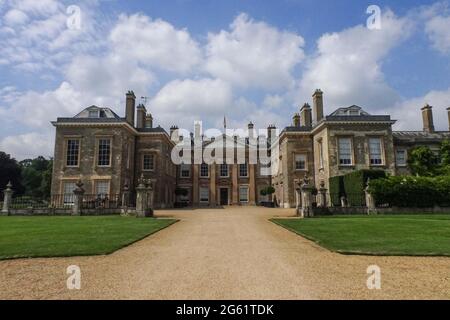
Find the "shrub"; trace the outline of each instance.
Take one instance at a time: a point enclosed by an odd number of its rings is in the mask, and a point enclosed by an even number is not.
[[[347,199],[348,205],[353,206],[365,206],[365,192],[364,190],[367,184],[367,180],[369,179],[373,180],[386,177],[385,171],[381,170],[358,170],[345,175],[343,178],[343,182],[344,192]]]
[[[344,187],[343,182],[343,176],[335,176],[329,178],[329,185],[330,199],[333,206],[340,206],[340,200],[341,196],[345,195]]]
[[[369,190],[374,197],[377,205],[388,204],[392,206],[405,207],[432,207],[436,205],[443,206],[450,206],[450,176],[426,177],[402,176],[393,176],[387,178],[375,180],[370,183]]]

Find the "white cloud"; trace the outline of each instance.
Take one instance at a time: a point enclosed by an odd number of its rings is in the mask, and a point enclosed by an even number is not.
[[[439,51],[444,54],[450,54],[450,16],[445,17],[443,16],[435,16],[426,22],[425,30],[432,43],[433,47]]]
[[[71,58],[81,53],[93,52],[104,45],[104,34],[101,26],[106,19],[99,19],[95,16],[96,6],[94,2],[86,2],[87,4],[81,6],[82,21],[80,30],[72,30],[67,27],[67,20],[69,16],[66,12],[66,7],[57,1],[51,0],[36,1],[32,0],[23,0],[19,1],[8,1],[6,5],[8,10],[0,19],[4,18],[6,25],[0,27],[0,64],[17,68],[22,71],[35,72],[44,70],[58,73],[63,65],[70,62]]]
[[[189,79],[183,80],[174,80],[165,85],[148,104],[150,110],[159,120],[166,127],[174,123],[180,126],[192,126],[194,120],[215,121],[223,116],[225,112],[233,112],[233,97],[231,87],[225,82],[221,80],[205,78],[196,80]]]
[[[448,116],[446,108],[450,107],[450,87],[446,90],[438,91],[434,90],[429,92],[423,96],[413,98],[400,102],[393,108],[385,110],[384,111],[392,115],[392,118],[398,120],[394,128],[396,130],[422,130],[423,126],[421,111],[421,108],[426,104],[433,106],[433,111],[434,125],[436,130],[449,130]]]
[[[9,136],[1,140],[0,141],[0,150],[12,155],[12,156],[18,160],[22,160],[28,158],[33,158],[38,156],[53,157],[53,153],[54,137],[49,134],[42,134],[33,132],[31,133],[24,134],[13,136]]]
[[[13,10],[9,10],[4,16],[5,23],[8,25],[19,25],[23,24],[28,21],[29,18],[28,17],[24,12],[16,9],[11,9]]]
[[[210,33],[208,37],[206,70],[214,76],[242,87],[258,87],[272,89],[289,87],[293,82],[291,74],[294,68],[304,57],[303,49],[304,41],[302,37],[292,32],[281,31],[263,22],[256,22],[252,20],[245,14],[240,14],[230,26],[230,31],[222,31],[216,34]]]
[[[191,37],[187,30],[183,29],[177,29],[169,23],[160,19],[152,21],[149,17],[139,14],[135,14],[130,16],[121,15],[118,23],[111,32],[110,38],[116,54],[128,57],[147,65],[172,71],[181,72],[187,72],[200,62],[201,58],[201,52],[197,44]]]
[[[308,102],[315,88],[321,88],[325,94],[325,107],[332,108],[357,104],[368,109],[378,109],[385,106],[393,106],[400,98],[396,91],[391,88],[386,82],[382,70],[382,61],[387,55],[391,49],[398,45],[410,35],[411,25],[407,18],[397,18],[392,12],[388,11],[382,15],[382,30],[370,30],[361,25],[339,32],[322,35],[317,43],[318,48],[317,55],[310,60],[306,71],[300,83],[300,90],[301,98]],[[328,112],[333,111],[329,108]]]

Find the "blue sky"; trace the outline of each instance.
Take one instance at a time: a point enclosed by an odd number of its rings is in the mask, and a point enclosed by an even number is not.
[[[176,1],[113,1],[0,0],[0,149],[20,159],[41,154],[48,156],[52,155],[54,130],[49,122],[59,116],[73,116],[80,110],[92,104],[110,107],[123,115],[125,91],[133,89],[138,97],[149,96],[147,107],[158,124],[166,128],[174,123],[190,130],[195,119],[203,120],[205,127],[220,127],[225,114],[230,127],[241,127],[251,120],[260,128],[274,122],[279,128],[288,125],[294,112],[305,102],[311,103],[311,94],[315,88],[321,88],[325,95],[325,110],[328,114],[338,107],[358,104],[371,113],[389,113],[398,121],[395,128],[399,130],[421,130],[420,108],[425,102],[434,105],[436,127],[441,130],[448,130],[445,107],[450,107],[450,5],[448,1],[429,1],[407,0],[366,2],[353,0],[327,1],[297,0],[274,1],[264,0],[233,1],[180,0]],[[368,5],[378,5],[381,10],[381,28],[376,30],[367,29]],[[81,18],[79,28],[68,29],[67,20],[73,18],[66,10],[71,4],[80,7]]]

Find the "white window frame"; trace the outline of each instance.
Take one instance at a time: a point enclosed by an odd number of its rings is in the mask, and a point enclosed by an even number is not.
[[[383,152],[383,139],[380,137],[369,137],[368,141],[369,151],[369,162],[370,166],[380,166],[384,165]],[[377,141],[377,143],[379,150],[377,150],[377,153],[374,153],[372,147],[373,146],[375,145],[374,141]]]
[[[108,137],[98,137],[97,140],[96,160],[96,163],[97,167],[111,167],[112,163],[112,139]],[[100,164],[100,145],[101,141],[109,141],[109,153],[108,164]]]
[[[145,171],[154,171],[155,165],[155,155],[153,154],[144,154],[142,157],[142,170]],[[146,157],[151,157],[151,166],[150,168],[146,168],[145,163],[146,165]]]
[[[354,165],[353,152],[353,142],[351,137],[338,137],[338,162],[339,166],[352,166]],[[349,144],[349,151],[348,158],[341,158],[344,154],[342,151],[343,151],[341,147],[341,141],[345,141],[343,140],[348,140]],[[351,162],[347,163],[342,163],[341,160],[348,160]],[[346,157],[347,155],[347,153],[345,153]]]
[[[81,143],[80,139],[76,138],[66,138],[65,141],[65,166],[68,167],[79,167],[80,163],[80,159]],[[69,158],[69,142],[72,141],[77,141],[78,145],[77,147],[77,151],[76,164],[68,164]]]
[[[239,189],[239,202],[242,203],[248,203],[249,201],[249,187],[247,186],[240,186]],[[241,190],[247,190],[245,191],[246,197],[246,199],[242,199],[241,194]]]
[[[180,177],[183,178],[190,178],[191,176],[191,165],[187,164],[181,164],[180,167]],[[183,175],[184,170],[185,171],[188,171],[188,176]]]
[[[405,149],[396,149],[395,152],[395,157],[396,165],[399,167],[406,167],[407,165],[407,150]],[[399,163],[398,160],[398,152],[400,151],[404,153],[404,163]]]
[[[73,191],[77,188],[76,186],[76,182],[74,181],[63,181],[62,187],[63,199],[63,203],[66,204],[73,204],[74,202],[74,195]],[[66,187],[70,185],[73,186],[70,188]],[[71,189],[70,190],[70,191],[67,190]]]
[[[209,176],[209,165],[205,163],[202,163],[200,166],[200,177],[203,178],[208,178]],[[202,174],[205,172],[203,170],[205,169],[206,167],[206,175]]]
[[[248,164],[246,163],[242,164],[239,164],[239,177],[244,178],[248,177]],[[241,173],[244,173],[243,170],[244,172],[245,170],[245,175]],[[242,169],[245,168],[244,170]],[[243,167],[244,166],[246,167]]]
[[[227,164],[220,164],[219,167],[219,175],[222,179],[223,178],[229,177],[229,165]],[[226,170],[227,174],[225,175],[222,174],[222,165],[225,169],[226,166]]]
[[[96,197],[104,198],[110,195],[110,180],[95,180],[94,183],[94,189]],[[103,185],[102,192],[99,191],[99,186],[100,186]]]
[[[201,203],[209,203],[209,188],[207,187],[200,187],[199,190],[199,199]],[[204,197],[205,193],[208,196]]]
[[[307,156],[306,154],[302,154],[298,153],[300,154],[294,154],[294,170],[297,171],[307,171]],[[300,161],[298,161],[298,157],[304,158],[303,159],[304,167],[302,168],[298,168],[297,165]]]

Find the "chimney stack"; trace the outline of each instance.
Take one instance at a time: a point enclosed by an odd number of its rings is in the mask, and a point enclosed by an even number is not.
[[[197,139],[201,139],[201,132],[202,130],[201,121],[195,121],[194,126],[194,137]]]
[[[310,127],[312,126],[312,113],[310,105],[307,103],[306,102],[300,110],[300,116],[301,122],[300,124],[301,126]]]
[[[178,126],[174,125],[173,124],[170,128],[170,134],[171,140],[177,143],[180,139],[178,129],[179,129]]]
[[[146,126],[146,111],[147,113],[145,106],[141,104],[139,104],[136,109],[137,111],[137,115],[136,128],[141,129],[145,128]]]
[[[295,113],[293,117],[293,126],[296,127],[300,127],[300,121],[301,123],[300,115],[299,113]]]
[[[323,119],[323,93],[320,89],[316,89],[312,97],[313,97],[313,106],[314,120],[314,124],[316,124]]]
[[[433,121],[432,106],[431,106],[427,104],[420,110],[422,110],[423,126],[423,131],[426,132],[430,133],[435,131]]]
[[[449,132],[450,130],[450,107],[447,108],[448,117],[449,127]]]
[[[267,139],[269,143],[270,147],[272,144],[272,136],[273,138],[275,134],[276,136],[276,126],[272,124],[268,126],[267,131]]]
[[[128,91],[126,94],[126,120],[130,125],[134,127],[135,115],[135,103],[136,97],[133,91]]]
[[[254,124],[251,122],[249,122],[248,127],[248,135],[249,139],[254,139],[255,136],[254,131]]]
[[[153,118],[151,114],[150,113],[145,116],[145,128],[153,128]]]

